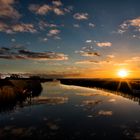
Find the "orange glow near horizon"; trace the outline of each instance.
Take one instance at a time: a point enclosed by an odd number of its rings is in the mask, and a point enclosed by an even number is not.
[[[124,67],[126,68],[122,67],[116,68],[117,67],[113,67],[108,69],[107,68],[95,69],[88,69],[81,71],[82,72],[78,75],[77,76],[77,77],[82,78],[115,78],[130,79],[140,78],[140,72],[138,68],[130,67]]]

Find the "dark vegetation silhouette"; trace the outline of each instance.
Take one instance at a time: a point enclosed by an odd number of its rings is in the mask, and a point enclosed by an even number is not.
[[[81,86],[85,87],[101,89],[106,90],[111,92],[122,96],[130,99],[134,101],[137,101],[140,105],[140,81],[135,79],[136,80],[128,79],[115,79],[117,80],[109,79],[60,79],[60,80],[62,84],[71,85]]]
[[[39,96],[42,90],[42,88],[41,84],[39,80],[10,80],[4,79],[6,80],[0,80],[0,112],[6,111],[10,111],[10,110],[14,109],[14,107],[18,104],[22,106],[22,103],[26,101],[28,99],[30,99],[34,97]]]

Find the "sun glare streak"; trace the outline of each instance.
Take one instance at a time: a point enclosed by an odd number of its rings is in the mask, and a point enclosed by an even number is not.
[[[130,73],[130,71],[126,69],[120,69],[117,73],[118,77],[120,77],[121,78],[118,84],[117,91],[121,88],[122,83],[126,83],[129,89],[132,91],[132,89],[131,84],[130,84],[128,79],[126,78],[131,75],[129,75]]]

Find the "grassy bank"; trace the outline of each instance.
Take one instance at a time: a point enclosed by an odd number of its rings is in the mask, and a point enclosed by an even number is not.
[[[41,84],[39,80],[0,80],[0,111],[9,110],[13,109],[14,107],[17,103],[22,104],[22,102],[26,101],[26,99],[31,98],[37,96],[41,93],[42,89],[42,88]]]
[[[116,80],[110,79],[60,79],[61,83],[64,84],[69,85],[84,86],[82,87],[96,88],[106,90],[122,96],[124,96],[128,98],[130,98],[134,100],[136,100],[140,102],[140,81],[138,80],[133,80],[117,79]]]

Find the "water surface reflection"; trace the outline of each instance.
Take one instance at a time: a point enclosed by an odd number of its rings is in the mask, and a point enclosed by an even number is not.
[[[84,140],[103,139],[113,140],[124,139],[134,139],[139,140],[140,136],[140,107],[137,102],[135,102],[126,98],[103,91],[94,89],[84,88],[85,87],[69,86],[63,85],[59,83],[53,82],[42,83],[43,90],[39,96],[33,98],[31,104],[25,105],[24,108],[16,108],[14,112],[4,114],[0,114],[0,139],[4,139],[10,137],[21,139],[46,139],[50,140],[59,139],[69,139],[67,140],[76,139]]]

